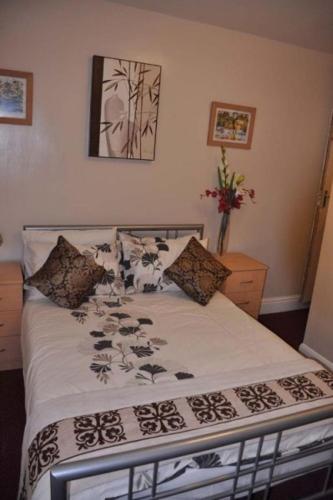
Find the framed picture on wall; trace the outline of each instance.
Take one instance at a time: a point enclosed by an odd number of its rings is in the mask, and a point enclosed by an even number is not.
[[[32,109],[33,87],[33,74],[26,72],[0,69],[0,123],[7,124],[28,125],[32,125]]]
[[[89,155],[95,157],[118,158],[142,160],[154,160],[160,91],[161,66],[142,62],[98,56],[93,56],[93,63],[90,120],[90,134]]]
[[[256,108],[251,107],[220,102],[212,102],[211,107],[209,127],[207,145],[220,146],[249,149],[251,148],[254,124],[256,112]]]

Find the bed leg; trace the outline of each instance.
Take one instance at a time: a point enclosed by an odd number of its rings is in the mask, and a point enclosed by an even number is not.
[[[133,490],[134,472],[134,467],[130,467],[129,470],[129,476],[128,493],[128,500],[132,500],[133,496]]]
[[[158,474],[159,462],[155,462],[154,464],[153,473],[152,492],[151,491],[153,499],[154,498],[156,494],[157,490],[157,484]]]
[[[333,465],[331,462],[331,465],[327,468],[327,472],[326,475],[325,480],[322,491],[323,493],[327,491],[331,477],[332,473]]]
[[[282,435],[282,432],[278,432],[275,444],[272,460],[271,464],[269,466],[269,476],[267,484],[264,495],[263,500],[268,500],[271,490],[272,486],[272,482],[275,465],[279,449],[279,447]]]
[[[65,480],[64,480],[51,470],[50,475],[51,500],[67,500],[67,484]]]

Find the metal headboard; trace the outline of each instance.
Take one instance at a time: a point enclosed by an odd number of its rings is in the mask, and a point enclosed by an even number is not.
[[[41,230],[57,231],[73,229],[78,230],[110,229],[115,226],[119,232],[127,232],[131,234],[148,233],[152,234],[154,233],[163,234],[168,238],[172,237],[176,238],[187,233],[199,233],[201,239],[203,238],[204,230],[204,224],[160,224],[156,225],[152,224],[144,225],[119,225],[115,224],[113,225],[49,225],[45,226],[33,225],[24,225],[22,229],[27,231],[32,230],[38,231]]]

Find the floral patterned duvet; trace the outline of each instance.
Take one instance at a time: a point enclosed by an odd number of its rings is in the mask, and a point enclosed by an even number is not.
[[[320,369],[320,365],[304,358],[248,315],[241,311],[221,294],[216,294],[207,307],[194,303],[180,291],[115,297],[102,296],[93,298],[75,311],[62,309],[45,300],[28,300],[24,309],[22,334],[26,391],[27,422],[23,446],[22,471],[25,467],[26,451],[38,432],[50,423],[71,417],[116,409],[173,398],[196,395],[202,392],[215,391]],[[165,481],[175,476],[187,476],[195,468],[214,469],[225,461],[222,455],[195,460],[191,459],[170,465],[163,472]],[[107,485],[97,486],[95,480],[78,482],[72,493],[81,499],[90,498],[88,486],[94,487],[94,499],[120,496],[124,489],[124,481],[121,477],[114,482],[118,492],[111,495]],[[36,487],[33,498],[46,500],[49,495],[49,476],[45,473]],[[136,479],[144,485],[149,483],[149,472]],[[149,445],[163,441],[163,437],[150,439]],[[187,431],[186,436],[196,435],[201,430]],[[279,409],[280,414],[297,410]],[[127,449],[132,446],[127,442],[120,449]],[[210,463],[208,467],[200,467],[198,463]],[[262,419],[264,415],[257,415],[251,418]],[[182,432],[173,438],[182,439]],[[134,447],[146,446],[137,442]],[[298,410],[303,409],[304,404],[299,405]],[[178,469],[185,471],[178,474]]]

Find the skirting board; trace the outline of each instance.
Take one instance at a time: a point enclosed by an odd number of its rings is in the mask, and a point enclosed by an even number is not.
[[[307,357],[312,358],[318,361],[324,365],[333,372],[333,363],[325,358],[325,357],[315,351],[304,343],[302,343],[299,348],[299,351]]]
[[[301,302],[301,295],[291,295],[289,296],[274,297],[268,298],[263,298],[261,307],[260,314],[267,314],[288,311],[292,310],[308,308],[310,304]]]

